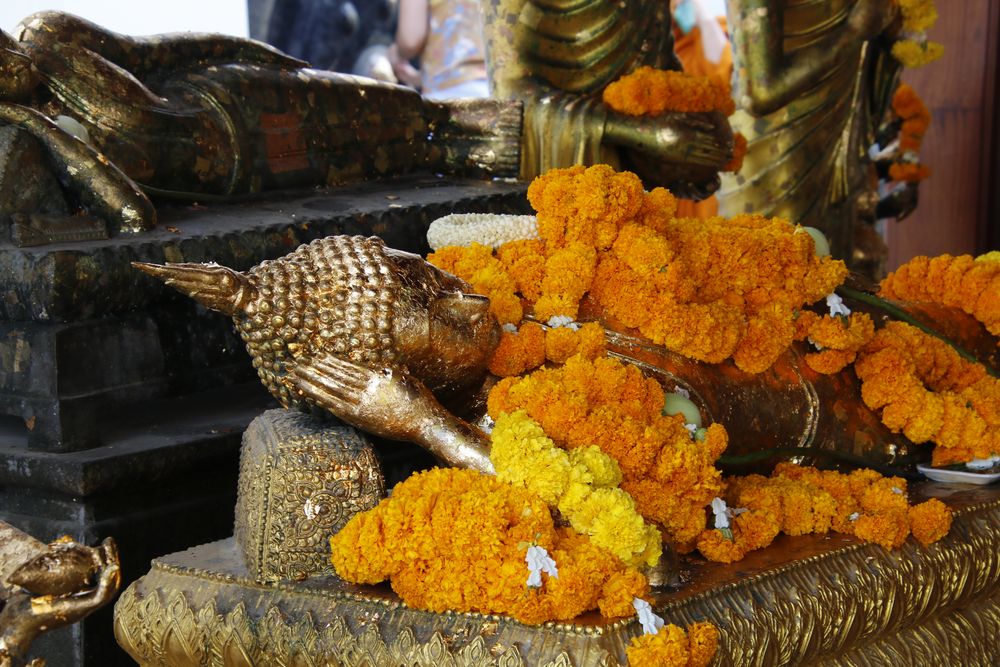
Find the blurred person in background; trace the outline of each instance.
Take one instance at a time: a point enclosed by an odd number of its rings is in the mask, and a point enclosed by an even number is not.
[[[397,29],[394,44],[389,47],[388,55],[396,76],[401,82],[420,89],[423,95],[431,99],[477,98],[488,97],[490,93],[488,83],[480,13],[478,0],[399,0]],[[420,69],[416,70],[411,61],[419,59]]]

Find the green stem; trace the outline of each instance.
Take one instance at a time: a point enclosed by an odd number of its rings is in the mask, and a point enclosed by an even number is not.
[[[898,466],[874,463],[861,457],[842,452],[815,447],[784,447],[768,449],[741,455],[722,455],[717,461],[717,465],[737,467],[760,462],[777,457],[799,457],[803,456],[829,460],[850,465],[856,468],[870,468],[885,476],[897,476],[909,479],[922,479],[921,475]]]
[[[956,343],[933,329],[924,324],[902,309],[877,296],[842,285],[836,289],[842,295],[867,304],[882,310],[895,319],[902,321],[915,327],[925,333],[941,340],[951,346],[959,356],[972,363],[981,364],[992,377],[1000,377],[999,373],[987,365],[982,363],[973,355]]]

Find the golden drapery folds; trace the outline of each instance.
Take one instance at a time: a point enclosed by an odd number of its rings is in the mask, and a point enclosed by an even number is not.
[[[680,69],[674,54],[667,3],[656,0],[639,0],[623,3],[612,0],[487,0],[482,3],[487,57],[494,97],[523,99],[526,105],[521,177],[528,180],[550,169],[575,164],[605,163],[620,166],[616,149],[603,144],[606,113],[599,91],[618,77],[643,64],[666,69]]]
[[[734,130],[748,139],[748,150],[741,173],[723,176],[719,197],[721,214],[729,216],[750,212],[783,217],[804,225],[818,227],[828,236],[834,256],[850,260],[858,218],[870,215],[877,182],[866,152],[874,140],[874,131],[888,107],[898,79],[899,66],[889,57],[889,43],[876,39],[890,24],[895,11],[889,3],[875,0],[729,0],[729,20],[734,41],[736,114],[730,118]]]

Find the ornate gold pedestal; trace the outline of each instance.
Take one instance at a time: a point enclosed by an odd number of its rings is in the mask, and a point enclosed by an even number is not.
[[[696,560],[685,564],[682,588],[660,594],[657,607],[669,622],[684,623],[708,618],[720,627],[722,638],[716,665],[840,664],[851,665],[995,665],[1000,657],[1000,489],[925,485],[915,488],[915,496],[938,496],[957,510],[951,534],[928,549],[910,539],[902,549],[893,552],[840,535],[787,537],[731,566]],[[607,623],[594,614],[572,623],[527,627],[506,618],[467,614],[434,614],[406,608],[387,587],[356,587],[330,577],[315,577],[302,582],[261,583],[250,577],[232,538],[154,560],[151,571],[127,589],[115,607],[116,639],[142,665],[249,665],[494,666],[543,665],[612,667],[624,663],[624,646],[640,629],[635,621]]]

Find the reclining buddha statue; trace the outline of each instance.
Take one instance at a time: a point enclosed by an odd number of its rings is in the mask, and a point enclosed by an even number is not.
[[[276,189],[336,184],[424,170],[505,176],[516,175],[520,140],[520,103],[485,100],[445,104],[427,101],[413,90],[357,77],[309,69],[307,64],[254,40],[190,33],[137,38],[117,34],[68,14],[45,12],[26,18],[12,35],[0,34],[0,121],[22,127],[40,140],[50,155],[57,174],[91,212],[121,231],[137,231],[155,225],[155,211],[145,193],[202,200]],[[91,145],[75,139],[71,132],[85,138]]]
[[[822,240],[783,220],[750,216],[702,222],[672,217],[677,202],[662,188],[646,194],[636,175],[600,166],[557,170],[535,180],[528,197],[539,212],[536,223],[502,219],[452,236],[429,260],[386,248],[380,240],[346,236],[322,239],[244,273],[203,264],[135,265],[207,306],[232,316],[264,383],[286,407],[319,406],[368,432],[421,444],[449,464],[491,471],[488,437],[457,417],[454,405],[470,407],[488,369],[502,376],[522,375],[547,357],[511,371],[495,355],[517,356],[527,337],[516,332],[524,313],[554,328],[565,320],[598,321],[605,327],[609,350],[657,379],[667,392],[678,387],[691,394],[705,418],[731,429],[730,452],[741,455],[772,448],[794,456],[796,448],[837,450],[874,464],[893,460],[913,447],[900,431],[920,442],[935,438],[908,425],[910,403],[888,407],[881,422],[877,410],[883,406],[859,381],[878,381],[859,360],[901,340],[924,340],[929,322],[959,340],[983,360],[995,359],[995,344],[976,322],[938,311],[911,314],[850,286],[845,265],[820,250]],[[967,260],[955,264],[968,274],[970,289],[986,280],[982,293],[995,294],[997,263]],[[996,446],[995,438],[982,433],[946,456]],[[954,392],[985,378],[986,370],[971,365]],[[907,320],[905,332],[887,323],[890,315]],[[835,291],[854,299],[852,315]],[[923,343],[929,349],[946,345],[936,339]],[[941,380],[924,379],[937,390]]]

